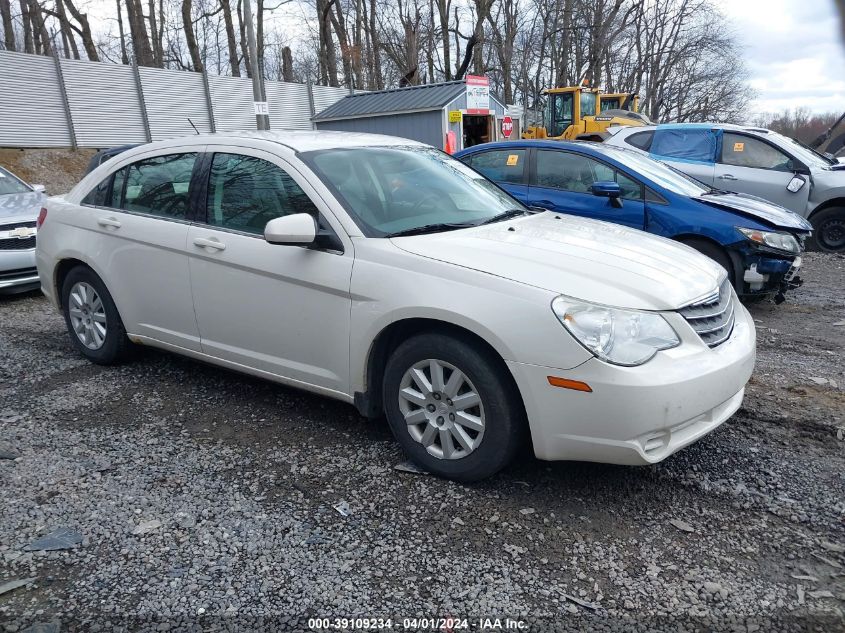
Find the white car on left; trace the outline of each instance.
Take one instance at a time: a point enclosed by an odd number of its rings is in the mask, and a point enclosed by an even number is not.
[[[0,167],[0,293],[8,293],[21,292],[36,289],[40,286],[35,259],[37,221],[45,198],[43,185],[29,185],[4,168]]]

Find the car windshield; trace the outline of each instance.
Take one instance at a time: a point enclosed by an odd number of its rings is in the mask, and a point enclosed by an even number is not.
[[[29,187],[6,170],[0,168],[0,195],[5,195],[27,193],[31,191]]]
[[[770,137],[773,137],[781,146],[794,154],[803,162],[809,166],[822,167],[828,167],[836,162],[829,159],[796,139],[791,138],[777,133],[770,133]]]
[[[627,167],[633,172],[649,179],[656,184],[678,195],[694,197],[708,193],[713,190],[699,181],[666,164],[633,151],[620,148],[602,147],[604,152]]]
[[[314,151],[300,155],[333,192],[367,236],[381,237],[418,230],[446,230],[476,225],[515,210],[528,213],[527,209],[497,186],[461,162],[440,151],[427,147],[373,146]]]

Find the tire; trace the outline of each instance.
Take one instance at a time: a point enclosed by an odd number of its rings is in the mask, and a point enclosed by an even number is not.
[[[384,409],[393,434],[408,456],[416,463],[428,471],[443,477],[463,482],[477,481],[489,477],[508,465],[521,446],[526,430],[524,411],[517,390],[501,360],[487,350],[448,335],[432,333],[418,335],[400,344],[390,357],[386,365],[383,388]],[[432,361],[437,362],[442,369],[444,387],[440,391],[432,380]],[[432,387],[428,394],[410,374],[416,367]],[[423,400],[405,398],[400,393],[404,388],[423,395]],[[480,406],[470,406],[473,393],[477,395]],[[408,424],[406,416],[421,420],[420,424]],[[471,426],[460,425],[459,420],[471,421]],[[455,450],[450,458],[446,458],[451,445]],[[460,398],[465,401],[464,408],[458,402]]]
[[[75,347],[87,358],[96,364],[107,365],[114,364],[128,357],[132,345],[128,338],[123,324],[114,302],[103,281],[90,269],[84,266],[77,266],[68,273],[63,283],[61,292],[63,313],[70,338]]]
[[[827,252],[845,252],[845,207],[831,207],[815,213],[810,219],[813,229],[813,233],[807,243],[808,250],[813,250]]]
[[[733,264],[726,250],[720,246],[707,240],[693,239],[686,239],[681,242],[696,250],[722,266],[727,271],[729,279],[739,295],[742,293],[742,288],[737,286]]]

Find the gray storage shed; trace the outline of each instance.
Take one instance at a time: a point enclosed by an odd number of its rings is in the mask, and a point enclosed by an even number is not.
[[[454,133],[455,151],[483,142],[504,139],[501,130],[502,119],[507,113],[506,106],[482,85],[480,94],[471,77],[469,82],[463,80],[350,95],[341,99],[314,116],[313,121],[317,129],[385,134],[413,139],[444,149],[449,131]],[[469,97],[474,108],[468,108],[468,92],[477,91]],[[509,138],[519,138],[518,129]]]

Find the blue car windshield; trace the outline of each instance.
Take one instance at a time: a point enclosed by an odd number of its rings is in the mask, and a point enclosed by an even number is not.
[[[0,195],[17,194],[31,192],[30,188],[6,170],[0,168]]]
[[[633,173],[649,179],[655,184],[664,188],[675,194],[691,197],[696,197],[711,192],[712,188],[666,164],[633,151],[606,146],[600,150],[630,169]]]

